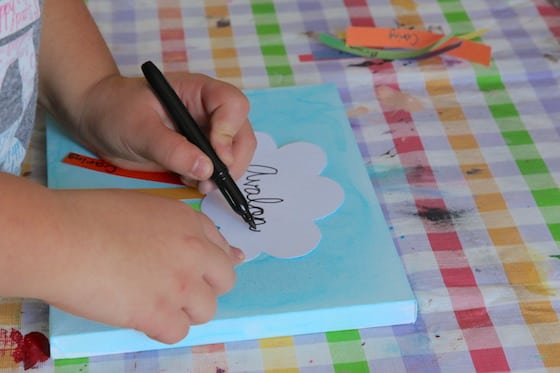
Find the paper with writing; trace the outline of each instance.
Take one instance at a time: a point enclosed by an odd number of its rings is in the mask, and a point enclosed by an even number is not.
[[[233,212],[219,192],[215,191],[207,195],[202,201],[201,210],[211,218],[228,241],[233,245],[243,249],[247,260],[255,258],[262,252],[277,258],[291,258],[305,255],[317,246],[321,238],[321,233],[314,221],[335,211],[344,201],[344,191],[337,182],[319,175],[328,163],[324,150],[314,144],[303,142],[295,142],[278,148],[271,136],[263,133],[257,133],[258,145],[253,159],[247,171],[236,183],[247,199],[258,229],[252,230]]]
[[[441,34],[437,34],[427,31],[420,30],[400,29],[373,27],[347,27],[346,44],[350,47],[400,48],[409,49],[420,49],[431,45],[446,36]],[[490,64],[491,56],[491,48],[490,46],[461,38],[452,38],[442,45],[444,46],[460,41],[461,45],[455,49],[447,52],[447,54],[487,66]]]

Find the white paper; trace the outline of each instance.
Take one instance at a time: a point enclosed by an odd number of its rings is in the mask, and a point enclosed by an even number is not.
[[[257,226],[257,230],[252,230],[229,206],[219,191],[210,192],[202,201],[201,210],[210,217],[230,244],[243,250],[247,260],[255,258],[262,252],[277,258],[292,258],[305,255],[314,249],[321,240],[321,232],[314,221],[332,213],[341,205],[344,199],[344,191],[338,183],[320,175],[328,163],[324,150],[312,143],[296,142],[278,148],[270,135],[258,132],[257,137],[258,145],[253,159],[247,171],[236,183],[248,201]]]

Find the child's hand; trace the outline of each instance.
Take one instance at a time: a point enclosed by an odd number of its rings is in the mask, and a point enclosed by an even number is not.
[[[39,264],[50,273],[49,277],[36,279],[37,293],[32,295],[74,314],[111,325],[136,329],[164,343],[174,343],[185,337],[191,325],[207,322],[214,316],[217,305],[217,297],[231,289],[235,279],[234,265],[242,261],[243,255],[239,249],[230,247],[208,218],[181,202],[131,191],[98,190],[94,191],[55,191],[58,207],[50,212],[53,220],[63,230],[57,235],[56,250],[46,255],[52,262]]]
[[[203,194],[212,188],[210,182],[206,181],[211,175],[213,169],[210,160],[197,148],[176,132],[164,109],[144,79],[126,78],[114,74],[96,84],[88,93],[77,134],[83,142],[107,160],[125,168],[149,170],[161,168],[181,174],[186,183],[201,180],[205,181],[198,186]],[[210,140],[218,155],[227,166],[235,180],[243,174],[252,158],[256,145],[254,133],[248,120],[249,104],[247,99],[240,90],[228,84],[200,74],[172,74],[168,78],[194,118],[208,135]]]

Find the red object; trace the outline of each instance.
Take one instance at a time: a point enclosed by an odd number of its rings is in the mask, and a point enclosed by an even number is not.
[[[119,176],[166,183],[172,184],[183,185],[183,184],[178,175],[168,172],[156,172],[129,170],[115,166],[110,163],[100,159],[90,157],[80,154],[71,152],[64,158],[62,162],[71,165],[89,169],[95,171]]]
[[[50,358],[50,344],[48,338],[43,334],[39,332],[31,332],[23,336],[19,330],[11,329],[8,336],[8,331],[4,329],[0,329],[0,340],[4,346],[0,346],[4,349],[1,351],[10,351],[15,363],[23,363],[25,370],[36,368],[38,364],[47,360]]]

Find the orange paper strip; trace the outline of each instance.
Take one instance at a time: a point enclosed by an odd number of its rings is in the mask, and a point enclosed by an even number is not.
[[[100,159],[89,157],[84,155],[70,152],[63,160],[63,163],[69,164],[99,172],[125,177],[174,184],[183,185],[178,175],[167,172],[153,172],[129,170],[115,166],[110,163]]]
[[[168,198],[178,200],[184,200],[201,199],[205,196],[196,189],[188,187],[184,187],[182,188],[161,188],[139,189],[133,189],[136,191],[149,194]]]
[[[436,42],[446,35],[437,34],[427,31],[388,28],[366,27],[348,27],[346,35],[346,44],[349,46],[360,47],[418,49],[426,47]],[[491,48],[484,44],[478,43],[468,40],[456,38],[452,38],[441,47],[444,47],[452,43],[462,42],[460,46],[448,52],[447,54],[486,66],[490,66],[491,54]]]

